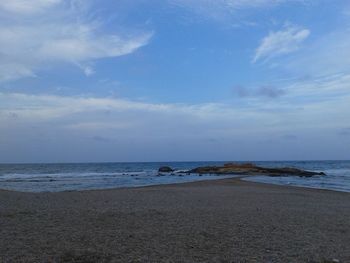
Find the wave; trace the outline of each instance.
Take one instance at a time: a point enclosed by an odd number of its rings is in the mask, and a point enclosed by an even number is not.
[[[79,173],[75,172],[71,173],[12,173],[4,174],[0,176],[0,181],[20,179],[26,180],[24,179],[39,178],[45,179],[52,178],[76,178],[97,177],[108,177],[129,176],[135,176],[150,175],[156,173],[156,171],[152,172],[148,172],[144,171],[145,172],[116,172],[112,173],[104,172],[85,172]]]

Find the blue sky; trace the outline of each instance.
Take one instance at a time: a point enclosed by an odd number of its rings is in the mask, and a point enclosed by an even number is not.
[[[117,0],[13,0],[0,2],[0,162],[78,162],[101,161],[174,161],[207,160],[289,160],[350,159],[350,2],[343,0],[151,0]]]

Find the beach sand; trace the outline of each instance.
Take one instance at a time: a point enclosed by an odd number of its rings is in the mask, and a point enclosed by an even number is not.
[[[241,181],[237,179],[222,180],[136,188],[74,192],[33,194],[7,191],[0,191],[0,262],[333,262],[350,262],[350,193],[261,184]]]

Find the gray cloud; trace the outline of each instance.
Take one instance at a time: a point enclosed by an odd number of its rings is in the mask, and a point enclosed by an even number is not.
[[[17,120],[19,117],[19,115],[18,114],[13,112],[9,112],[8,114],[8,118],[13,120]]]
[[[220,104],[209,103],[203,104],[158,104],[134,101],[119,98],[75,97],[0,93],[0,105],[6,105],[6,108],[0,107],[0,162],[8,162],[77,161],[131,161],[188,160],[261,159],[300,159],[307,158],[322,159],[335,158],[344,159],[348,152],[339,145],[340,140],[334,142],[334,136],[345,123],[350,123],[348,109],[350,95],[339,100],[322,101],[318,103],[303,105],[304,111],[295,110],[295,101],[288,101],[290,95],[283,101],[276,100],[270,101],[252,100],[248,103]],[[9,113],[16,113],[20,118],[15,121],[9,121]],[[259,143],[265,138],[274,138],[274,141],[268,141],[264,144]],[[295,143],[293,134],[302,134]],[[348,129],[344,129],[343,134],[350,132]],[[320,130],[329,132],[320,134]],[[281,135],[286,135],[284,141]],[[323,113],[326,108],[327,114]]]
[[[235,86],[233,89],[234,94],[241,98],[248,97],[262,97],[274,99],[274,98],[278,98],[286,94],[286,90],[280,88],[276,88],[272,86],[269,86],[265,85],[267,86],[262,86],[255,88],[249,88],[242,86]]]
[[[104,142],[104,143],[112,141],[111,139],[105,137],[99,136],[94,136],[91,138],[95,141],[100,142]]]
[[[339,131],[339,135],[344,136],[350,136],[350,127],[346,127],[348,128],[343,128]]]
[[[258,89],[256,94],[262,96],[270,98],[275,98],[283,96],[286,92],[285,90],[277,88],[275,88],[271,86],[263,86],[259,88]]]
[[[285,134],[287,135],[283,135],[282,138],[286,140],[296,140],[299,138],[295,135],[291,134]]]

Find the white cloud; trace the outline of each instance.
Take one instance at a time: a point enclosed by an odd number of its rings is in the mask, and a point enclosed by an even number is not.
[[[133,129],[135,126],[142,129],[161,129],[170,125],[174,127],[181,127],[185,131],[187,126],[198,126],[221,133],[242,131],[242,135],[246,131],[252,129],[258,131],[288,129],[312,127],[339,127],[350,117],[346,110],[350,102],[349,92],[350,88],[350,74],[343,74],[296,82],[292,84],[285,84],[284,90],[289,91],[277,100],[267,100],[259,96],[247,97],[244,103],[236,104],[213,103],[189,104],[170,103],[166,104],[143,102],[119,98],[103,98],[79,96],[74,97],[50,95],[32,95],[17,93],[0,93],[0,126],[4,127],[10,123],[12,116],[16,116],[14,122],[22,122],[30,124],[52,122],[75,128],[82,127],[86,130],[92,128],[120,127]]]
[[[0,11],[1,9],[7,12],[25,14],[35,13],[41,11],[42,11],[47,8],[51,7],[61,2],[61,0],[10,0],[6,1],[6,0],[0,2]]]
[[[192,105],[176,104],[158,104],[141,102],[123,99],[86,97],[72,97],[49,95],[32,95],[17,93],[0,93],[0,99],[1,103],[0,112],[4,116],[10,112],[15,113],[32,120],[43,121],[59,118],[64,118],[71,115],[76,114],[92,112],[137,112],[174,115],[179,114],[188,114],[200,118],[219,118],[225,112],[234,114],[234,111],[220,104],[209,103]]]
[[[105,34],[101,32],[101,23],[88,19],[89,15],[86,11],[87,7],[86,2],[70,0],[34,0],[36,1],[14,0],[0,3],[0,81],[5,81],[30,76],[34,76],[38,70],[51,67],[58,63],[70,63],[78,66],[83,69],[85,75],[91,75],[94,71],[90,64],[91,61],[107,57],[116,57],[129,54],[148,43],[152,33],[123,34],[119,33],[111,34]],[[42,11],[39,15],[36,13]],[[16,13],[11,15],[11,12]]]
[[[263,38],[260,45],[256,50],[255,55],[253,59],[253,64],[259,60],[264,59],[268,59],[293,52],[298,50],[302,42],[306,40],[310,34],[310,30],[293,26],[289,26],[283,30],[275,32],[270,32],[267,36]]]
[[[303,158],[310,158],[311,154],[330,151],[340,157],[339,146],[345,137],[339,138],[339,130],[344,127],[344,123],[350,123],[349,107],[350,101],[350,74],[303,81],[285,86],[286,94],[275,100],[267,100],[259,96],[247,97],[243,102],[230,104],[218,103],[188,104],[161,104],[136,101],[119,98],[101,98],[89,96],[73,96],[34,95],[15,93],[0,93],[0,156],[9,161],[33,161],[30,156],[51,161],[57,156],[62,160],[76,160],[77,156],[92,156],[91,160],[109,160],[117,157],[121,160],[160,160],[157,158],[174,159],[223,159],[230,158],[247,159],[282,158],[292,158],[300,157],[300,152],[307,152]],[[293,149],[295,143],[285,140],[283,145],[277,139],[286,134],[296,136],[300,144],[295,151],[291,150],[286,153],[285,148]],[[108,138],[110,144],[101,146],[101,140],[92,138]],[[318,159],[333,155],[321,155]],[[36,149],[48,149],[42,152]],[[320,139],[323,143],[319,144]]]

